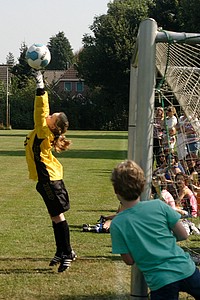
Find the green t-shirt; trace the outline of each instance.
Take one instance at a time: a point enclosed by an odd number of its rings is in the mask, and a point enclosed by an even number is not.
[[[151,200],[149,201],[141,201],[134,206],[119,213],[116,216],[112,221],[110,230],[112,241],[112,251],[116,254],[125,254],[129,253],[132,256],[138,267],[143,273],[147,284],[152,291],[160,288],[168,284],[191,276],[195,270],[195,265],[188,253],[185,253],[182,248],[178,246],[171,230],[180,218],[180,214],[163,202],[159,200]]]

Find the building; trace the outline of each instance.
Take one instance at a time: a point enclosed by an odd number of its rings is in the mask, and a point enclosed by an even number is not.
[[[0,65],[0,83],[4,83],[3,84],[6,88],[8,82],[9,85],[9,83],[11,78],[11,74],[9,70],[9,68],[12,66],[4,64],[2,65]]]
[[[44,76],[47,81],[51,87],[56,87],[56,89],[60,92],[64,91],[69,92],[71,96],[81,96],[79,95],[85,96],[88,90],[88,87],[84,84],[84,80],[78,77],[78,73],[74,67],[73,65],[66,70],[46,70],[44,74]]]
[[[44,75],[44,77],[49,85],[53,88],[55,87],[59,92],[65,91],[69,92],[71,96],[81,95],[84,96],[86,95],[88,88],[84,83],[84,80],[78,77],[78,73],[74,67],[75,66],[72,66],[65,70],[45,70]],[[5,87],[7,86],[7,82],[9,83],[11,78],[11,74],[9,71],[10,66],[8,65],[0,65],[0,84],[2,81]]]

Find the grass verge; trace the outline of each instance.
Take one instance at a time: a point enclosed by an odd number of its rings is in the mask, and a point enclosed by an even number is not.
[[[50,220],[44,203],[35,189],[35,183],[29,180],[25,157],[23,144],[27,131],[19,130],[0,131],[1,146],[0,150],[1,184],[0,194],[1,214],[0,237],[1,241],[0,260],[0,299],[27,300],[77,300],[105,300],[129,299],[130,289],[130,275],[131,269],[122,262],[119,257],[111,253],[111,243],[109,234],[82,233],[82,224],[86,223],[95,224],[100,216],[114,213],[118,206],[118,202],[114,194],[110,181],[110,173],[115,165],[127,157],[127,132],[76,131],[69,131],[68,136],[73,142],[70,151],[57,155],[64,168],[64,180],[69,192],[71,204],[71,209],[65,214],[69,224],[71,233],[71,243],[78,256],[77,260],[67,272],[59,274],[56,267],[52,269],[48,265],[55,252],[53,233]],[[199,248],[199,238],[192,236],[183,246]],[[181,299],[185,299],[185,295],[183,294]]]

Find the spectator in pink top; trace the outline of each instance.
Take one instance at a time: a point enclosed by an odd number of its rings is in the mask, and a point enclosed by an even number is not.
[[[174,209],[176,209],[175,201],[173,197],[169,191],[167,189],[167,183],[164,176],[155,176],[157,177],[153,177],[152,184],[155,189],[156,193],[154,194],[154,198],[158,198],[160,199],[170,206]]]
[[[182,173],[178,173],[175,177],[176,184],[178,196],[177,197],[175,200],[176,205],[181,207],[183,210],[188,212],[188,217],[197,217],[197,210],[198,212],[197,204],[197,200],[194,194],[191,189],[187,186],[186,182],[187,176]]]

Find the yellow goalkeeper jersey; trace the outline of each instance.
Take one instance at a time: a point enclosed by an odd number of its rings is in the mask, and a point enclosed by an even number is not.
[[[35,96],[34,109],[34,129],[30,132],[26,138],[25,143],[26,159],[28,166],[29,174],[29,178],[38,181],[42,181],[44,182],[50,180],[59,180],[63,179],[63,168],[60,162],[53,156],[52,151],[51,141],[53,141],[54,137],[47,124],[46,119],[49,114],[49,108],[48,95],[46,91],[45,94],[40,96]]]

